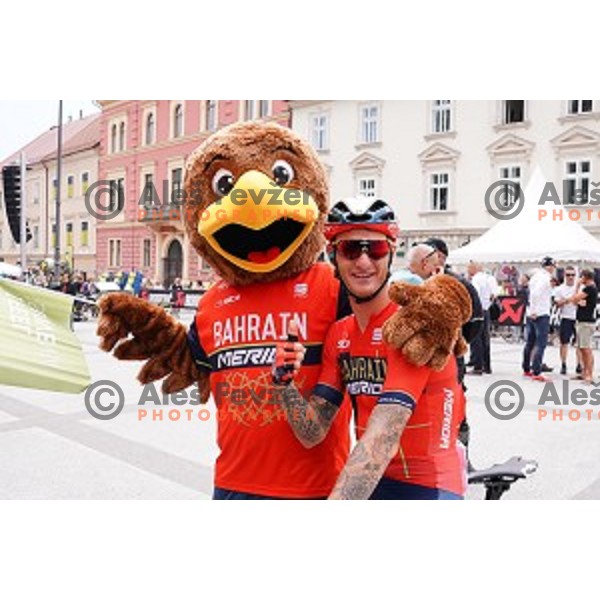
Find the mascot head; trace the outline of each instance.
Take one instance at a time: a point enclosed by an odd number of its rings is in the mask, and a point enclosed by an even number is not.
[[[318,158],[310,145],[290,130],[273,123],[243,122],[224,128],[206,140],[190,157],[186,166],[184,219],[189,238],[196,251],[228,282],[235,285],[246,285],[256,282],[268,282],[293,276],[310,267],[324,246],[323,227],[328,205],[326,174]]]

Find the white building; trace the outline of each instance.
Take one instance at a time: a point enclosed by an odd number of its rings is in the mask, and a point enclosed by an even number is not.
[[[98,179],[98,171],[100,136],[100,115],[96,114],[82,119],[66,122],[63,127],[63,149],[61,195],[60,249],[61,259],[70,262],[74,270],[88,272],[91,276],[96,270],[96,222],[87,211],[84,198],[87,187]],[[29,266],[38,264],[42,260],[53,259],[55,242],[55,211],[57,179],[57,129],[53,128],[39,136],[23,148],[28,166],[26,177],[26,215],[32,238],[27,244],[27,261]],[[0,259],[15,265],[20,259],[19,246],[14,243],[9,229],[3,204],[0,201]],[[2,162],[0,167],[18,162],[21,149]]]
[[[443,237],[451,248],[461,246],[498,222],[487,212],[484,201],[485,192],[492,183],[500,179],[508,179],[525,184],[533,168],[538,164],[563,198],[563,179],[567,190],[580,189],[600,193],[600,100],[513,101],[470,101],[437,100],[433,101],[296,101],[291,103],[293,129],[311,141],[329,171],[331,200],[358,194],[382,197],[393,204],[398,214],[405,250],[413,242],[434,235]],[[593,219],[580,222],[596,235],[600,233],[600,211]]]

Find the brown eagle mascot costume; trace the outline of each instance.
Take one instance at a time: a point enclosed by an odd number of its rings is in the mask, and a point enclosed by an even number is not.
[[[189,159],[186,170],[184,216],[189,242],[222,279],[202,297],[190,331],[161,308],[126,294],[110,294],[102,300],[98,332],[101,348],[124,360],[147,360],[137,377],[144,384],[166,377],[162,389],[169,394],[197,383],[204,403],[212,392],[218,411],[218,443],[220,451],[215,470],[215,487],[253,495],[281,498],[311,498],[328,496],[349,452],[349,409],[340,411],[324,443],[309,450],[300,445],[286,420],[284,409],[272,396],[271,374],[276,342],[286,339],[289,323],[295,321],[307,352],[295,385],[307,397],[317,382],[323,342],[329,326],[342,315],[345,297],[330,265],[316,261],[324,246],[323,228],[329,206],[325,171],[311,147],[291,130],[272,123],[245,122],[224,128],[206,140]],[[386,325],[386,337],[413,362],[440,368],[456,347],[461,348],[460,327],[467,318],[464,287],[444,275],[431,289],[425,284],[413,295],[414,287],[394,284],[394,296],[403,308]]]

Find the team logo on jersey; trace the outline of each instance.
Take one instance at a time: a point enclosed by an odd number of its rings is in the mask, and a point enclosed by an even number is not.
[[[377,328],[373,330],[372,339],[372,343],[381,343],[383,338],[382,334],[382,330],[381,328]]]
[[[342,379],[346,385],[347,389],[350,394],[357,394],[378,395],[381,393],[387,370],[387,362],[385,358],[381,357],[373,357],[351,356],[347,353],[339,356],[339,364],[341,369]]]
[[[443,449],[448,449],[450,446],[452,431],[452,422],[454,403],[454,393],[452,389],[444,388],[444,407],[443,405],[444,413],[440,438],[440,443],[439,447]]]
[[[215,370],[249,367],[264,366],[268,366],[273,364],[275,360],[275,346],[249,346],[251,347],[229,348],[216,353],[212,358],[215,365]]]
[[[225,298],[220,300],[215,303],[215,308],[220,308],[224,306],[227,306],[240,300],[242,295],[238,294],[234,294],[236,295],[231,295]]]
[[[307,283],[297,283],[294,287],[294,297],[297,298],[304,298],[308,296],[309,287]]]
[[[350,346],[350,340],[348,339],[342,339],[337,342],[337,348],[340,350],[345,350],[349,348]]]

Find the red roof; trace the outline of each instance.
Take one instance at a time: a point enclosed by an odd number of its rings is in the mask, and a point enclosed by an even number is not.
[[[84,118],[63,123],[63,156],[69,154],[91,148],[100,143],[100,122],[101,112]],[[27,163],[31,165],[44,160],[55,159],[57,155],[58,135],[58,129],[56,126],[43,133],[22,148],[12,154],[0,163],[0,168],[6,164],[10,164],[18,161],[21,152],[25,152]]]

